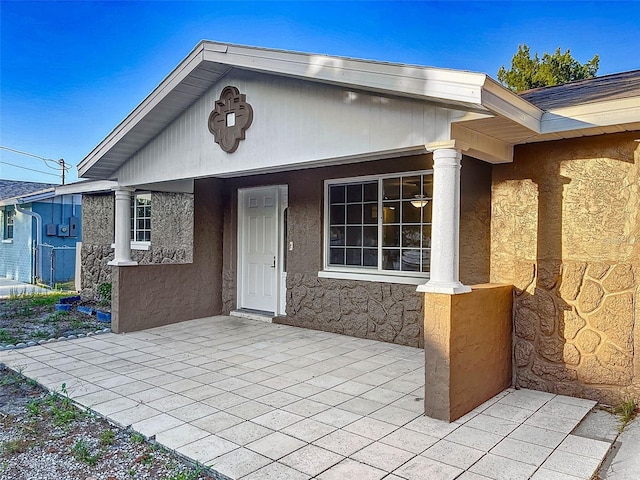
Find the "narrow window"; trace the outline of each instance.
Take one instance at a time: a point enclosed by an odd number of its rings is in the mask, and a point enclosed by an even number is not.
[[[135,195],[132,199],[131,230],[131,240],[138,242],[151,242],[151,193],[141,193]]]
[[[11,209],[5,209],[4,214],[3,237],[8,240],[14,238],[14,223],[15,211]]]

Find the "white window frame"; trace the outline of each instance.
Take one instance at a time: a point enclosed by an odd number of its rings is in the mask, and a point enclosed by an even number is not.
[[[132,207],[131,220],[133,224],[131,231],[131,248],[139,250],[148,250],[151,244],[152,225],[150,224],[149,234],[150,240],[146,241],[136,240],[137,235],[139,231],[137,224],[138,218],[137,213],[136,202],[137,198],[144,195],[149,197],[150,207],[150,214],[149,219],[151,222],[151,210],[153,206],[151,202],[151,192],[135,192],[132,196]]]
[[[2,239],[4,243],[12,243],[15,233],[15,214],[16,210],[8,207],[5,207],[2,212],[3,213],[2,217]],[[9,235],[9,227],[11,227],[11,235]],[[9,220],[11,220],[11,224],[9,224]]]
[[[382,237],[383,233],[382,222],[382,179],[404,177],[419,175],[433,175],[432,169],[418,171],[396,172],[385,174],[341,178],[325,180],[324,185],[323,256],[323,270],[317,273],[319,278],[327,278],[408,284],[417,285],[425,283],[430,277],[430,272],[401,271],[385,270],[381,269]],[[378,247],[378,264],[376,268],[360,266],[338,266],[329,264],[330,245],[329,236],[330,229],[329,214],[329,186],[366,182],[374,180],[378,182]]]

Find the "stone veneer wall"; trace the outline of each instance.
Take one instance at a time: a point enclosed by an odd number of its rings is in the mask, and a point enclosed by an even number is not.
[[[316,274],[290,274],[287,278],[287,318],[280,321],[287,324],[359,337],[417,347],[424,347],[423,326],[423,306],[422,295],[416,293],[416,286],[388,283],[339,280],[318,278]]]
[[[106,263],[113,259],[113,251],[110,245],[113,241],[114,223],[114,197],[112,193],[82,196],[82,237],[81,260],[81,295],[86,298],[96,298],[97,288],[101,283],[111,282],[112,278],[111,273],[112,268]]]
[[[225,191],[222,290],[223,311],[227,313],[236,308],[237,284],[237,189],[265,185],[288,185],[288,240],[294,242],[294,250],[287,252],[287,315],[276,320],[281,323],[414,346],[423,346],[423,302],[414,285],[318,278],[318,271],[322,270],[323,246],[323,199],[325,179],[354,177],[363,175],[432,169],[432,155],[423,155],[393,159],[225,180]],[[464,157],[462,172],[461,239],[461,279],[468,283],[483,283],[489,281],[489,249],[491,166],[472,158]]]
[[[199,179],[194,182],[194,216],[196,220],[193,231],[193,263],[169,263],[140,265],[133,267],[114,267],[113,289],[118,292],[112,303],[112,330],[117,333],[136,331],[193,319],[218,315],[222,312],[221,291],[222,253],[222,222],[221,181],[214,179]]]
[[[142,265],[191,263],[193,259],[193,195],[181,193],[152,192],[152,240],[150,250],[131,250],[132,259]],[[106,263],[114,258],[111,246],[114,240],[114,194],[83,195],[82,204],[83,240],[81,254],[81,295],[88,298],[95,298],[98,284],[112,281],[112,268]]]
[[[517,386],[594,399],[614,404],[629,396],[640,399],[640,356],[633,356],[640,346],[637,297],[640,269],[640,195],[638,181],[640,154],[636,132],[516,147],[514,164],[494,166],[492,194],[491,281],[515,284],[514,319],[514,364]]]

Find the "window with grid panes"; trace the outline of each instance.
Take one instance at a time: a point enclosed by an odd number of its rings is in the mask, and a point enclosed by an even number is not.
[[[5,208],[3,218],[3,223],[2,227],[3,233],[3,240],[9,240],[13,239],[13,223],[15,216],[16,211],[10,208]]]
[[[139,242],[151,242],[151,193],[141,193],[133,196],[132,201],[131,228],[131,240]]]
[[[430,259],[432,172],[420,172],[400,176],[396,175],[358,181],[353,179],[343,182],[331,182],[327,187],[328,242],[327,266],[384,271],[409,272],[428,272]]]
[[[4,210],[3,234],[3,238],[7,240],[13,239],[14,235],[14,226],[15,210],[8,208]]]

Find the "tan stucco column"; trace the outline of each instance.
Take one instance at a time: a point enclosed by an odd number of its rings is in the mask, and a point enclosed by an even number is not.
[[[117,266],[131,266],[138,264],[131,259],[131,248],[130,244],[131,226],[131,199],[133,188],[118,186],[113,189],[115,193],[115,244],[114,259],[107,264]]]
[[[459,418],[498,393],[511,385],[512,285],[484,284],[474,285],[471,292],[461,295],[425,293],[424,345],[425,355],[425,415],[450,422]]]

